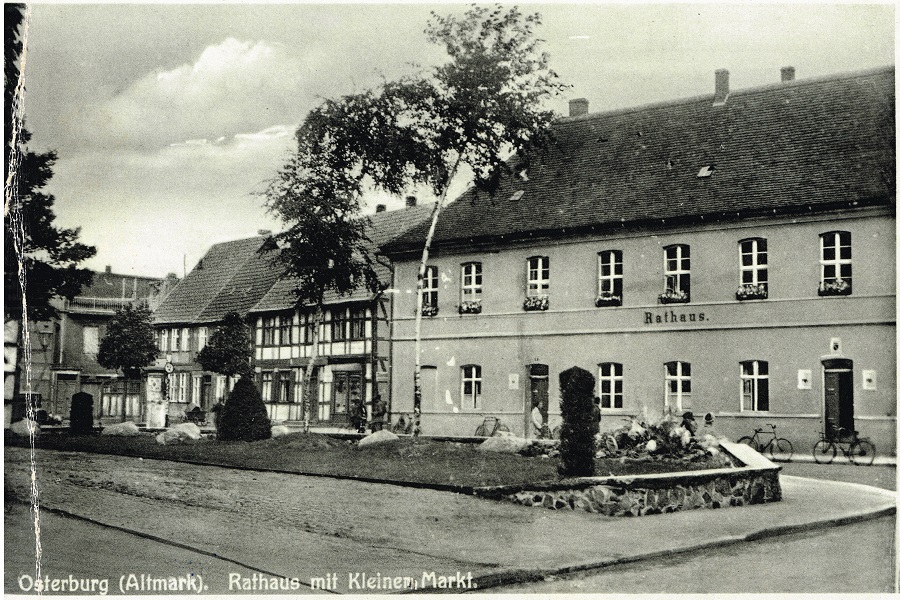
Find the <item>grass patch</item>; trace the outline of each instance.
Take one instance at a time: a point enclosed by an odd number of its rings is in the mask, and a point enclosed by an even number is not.
[[[92,435],[77,436],[61,433],[52,435],[44,434],[37,438],[36,446],[43,449],[84,452],[195,462],[231,467],[274,470],[302,474],[314,474],[422,484],[428,486],[476,487],[558,481],[558,458],[527,457],[518,455],[481,451],[473,444],[404,437],[395,442],[359,448],[355,441],[335,439],[323,434],[301,433],[255,442],[224,442],[205,439],[189,444],[165,446],[156,443],[153,434],[125,437]],[[705,463],[673,460],[634,461],[614,459],[596,459],[596,475],[629,475],[713,468]],[[6,446],[28,446],[27,439],[6,433]]]

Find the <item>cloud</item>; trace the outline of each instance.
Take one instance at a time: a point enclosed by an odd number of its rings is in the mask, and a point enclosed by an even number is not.
[[[146,74],[118,94],[94,107],[85,120],[86,129],[81,136],[105,147],[123,147],[149,151],[174,144],[193,144],[241,135],[248,131],[261,132],[265,135],[282,135],[289,127],[283,124],[297,123],[313,100],[308,83],[317,78],[317,58],[313,53],[300,58],[287,53],[283,46],[260,41],[252,42],[229,38],[218,44],[207,47],[194,63],[182,65],[172,70]]]

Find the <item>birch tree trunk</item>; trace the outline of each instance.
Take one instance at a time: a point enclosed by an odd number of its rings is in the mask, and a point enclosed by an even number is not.
[[[460,159],[458,156],[448,175],[447,182],[436,204],[432,214],[431,222],[425,242],[417,276],[417,297],[415,317],[415,345],[414,350],[415,354],[414,371],[414,424],[413,435],[418,436],[421,431],[421,402],[422,398],[421,381],[421,333],[424,278],[431,245],[442,208],[444,204],[449,190],[450,184],[455,176],[460,163]]]
[[[313,316],[312,348],[310,353],[308,365],[305,371],[304,376],[302,406],[302,411],[304,423],[304,432],[308,432],[310,423],[311,409],[310,401],[312,392],[311,387],[312,373],[316,367],[315,362],[318,357],[319,332],[324,316],[324,311],[321,300],[317,302]]]

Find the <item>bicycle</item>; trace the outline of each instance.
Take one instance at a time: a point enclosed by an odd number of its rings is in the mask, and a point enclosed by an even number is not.
[[[849,438],[843,435],[847,430],[843,428],[837,428],[833,435],[829,436],[824,432],[820,432],[821,439],[813,446],[813,456],[816,463],[825,464],[831,463],[835,457],[838,449],[854,464],[867,467],[873,463],[876,452],[875,445],[866,438],[858,438],[858,431],[853,431]]]
[[[498,432],[509,432],[510,430],[500,419],[490,416],[485,416],[483,423],[476,428],[474,436],[479,437],[492,437]]]
[[[737,440],[737,442],[751,446],[757,451],[761,453],[768,451],[770,457],[774,461],[789,462],[793,454],[793,446],[791,442],[785,438],[777,436],[776,429],[776,424],[769,423],[768,426],[772,428],[771,432],[765,431],[761,428],[754,428],[754,434],[751,436],[744,436]],[[772,436],[767,442],[763,444],[760,438],[761,433]]]

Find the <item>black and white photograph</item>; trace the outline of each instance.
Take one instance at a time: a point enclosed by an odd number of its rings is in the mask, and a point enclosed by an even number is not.
[[[4,3],[4,593],[12,596],[497,594],[591,595],[897,594],[896,88],[894,3],[321,2],[81,3]]]

